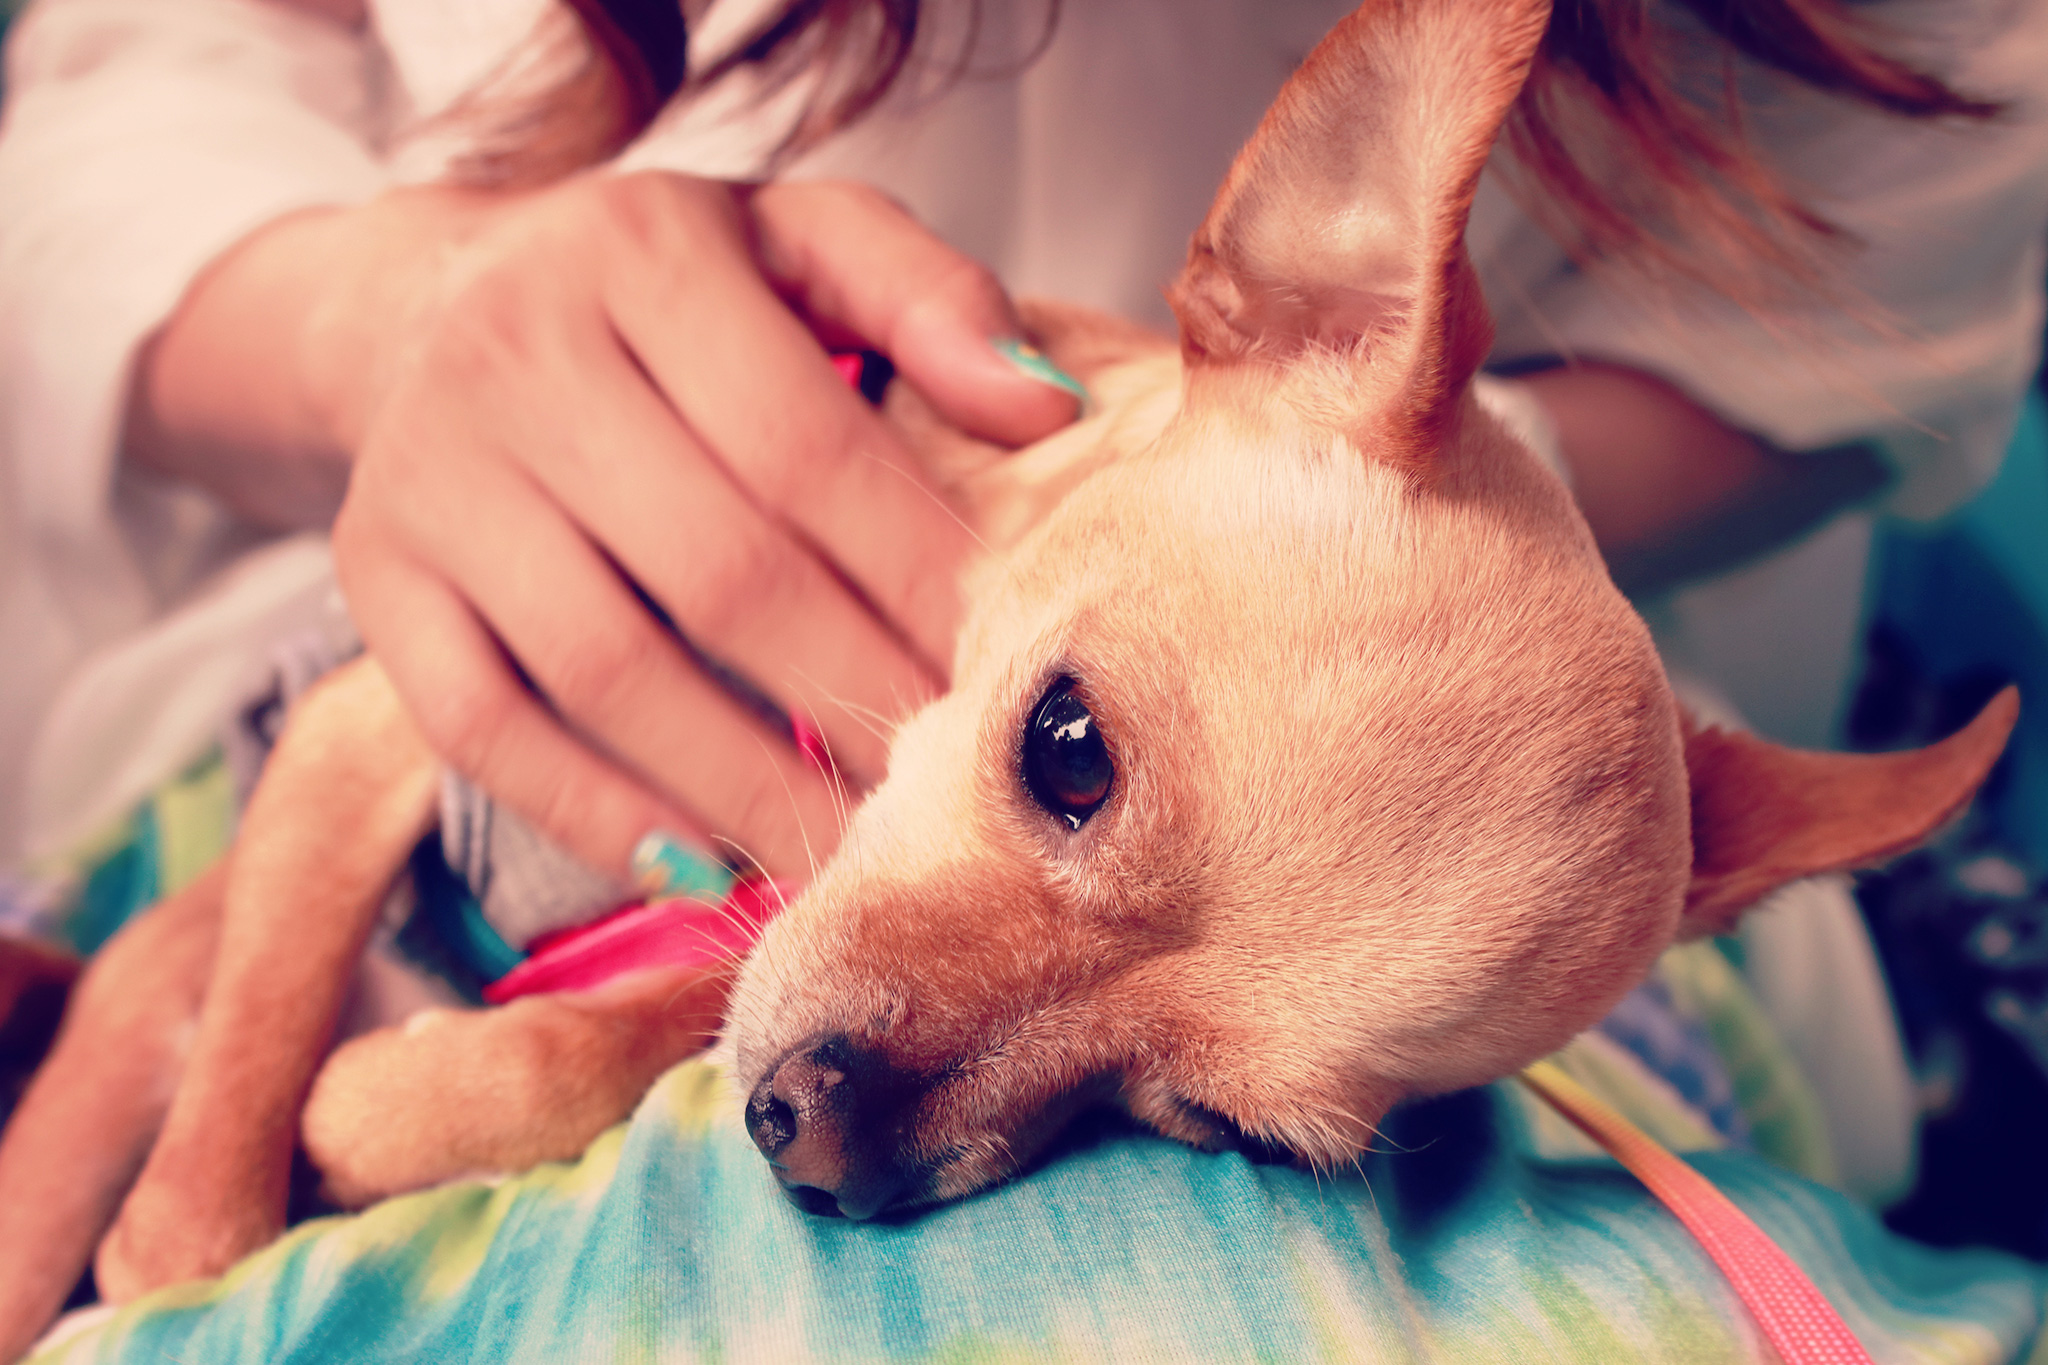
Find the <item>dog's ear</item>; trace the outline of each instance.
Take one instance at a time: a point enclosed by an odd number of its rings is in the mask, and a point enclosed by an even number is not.
[[[1680,927],[1683,939],[1724,932],[1765,893],[1804,876],[1874,865],[1915,846],[1964,808],[2002,751],[2018,713],[2018,689],[2009,687],[1992,699],[1968,726],[1941,742],[1922,749],[1873,755],[1807,752],[1777,746],[1749,735],[1686,723],[1685,756],[1690,781],[1693,852],[1692,878]]]
[[[1339,421],[1385,415],[1396,429],[1395,458],[1423,461],[1450,404],[1491,346],[1491,322],[1461,242],[1472,196],[1499,127],[1523,83],[1548,19],[1549,0],[1370,0],[1329,33],[1291,78],[1230,171],[1170,293],[1190,368],[1254,360],[1286,362],[1308,351],[1348,353],[1352,382]]]

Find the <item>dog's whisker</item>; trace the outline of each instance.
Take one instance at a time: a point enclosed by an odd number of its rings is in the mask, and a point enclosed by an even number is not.
[[[872,451],[863,448],[858,453],[861,457],[877,463],[908,483],[941,510],[965,531],[985,553],[1007,567],[1006,558],[984,539],[974,526],[967,521],[952,504],[924,481]]]
[[[820,865],[800,804],[795,796],[794,789],[782,767],[771,750],[766,740],[755,735],[756,742],[782,787],[796,820],[799,836],[803,846],[808,872],[808,878],[815,878]]]
[[[837,703],[842,706],[850,717],[862,723],[864,728],[878,740],[886,744],[893,736],[894,730],[900,727],[902,716],[892,720],[890,715],[871,707],[848,700],[841,700]]]
[[[765,875],[767,865],[744,843],[736,838],[728,836],[716,836],[714,842],[727,851],[728,861],[743,872],[751,871]]]
[[[724,902],[711,907],[713,914],[724,924],[750,938],[757,932],[753,921],[731,909]],[[699,929],[693,930],[709,940],[713,937],[707,931]],[[727,946],[724,940],[715,940],[722,946]]]
[[[1376,1220],[1384,1225],[1384,1216],[1377,1201],[1377,1194],[1361,1164],[1359,1171],[1361,1182],[1372,1205]]]
[[[840,770],[832,757],[829,741],[824,741],[828,768],[828,784],[833,803],[837,838],[842,840],[851,824],[853,804]]]
[[[841,770],[833,754],[831,742],[819,720],[815,709],[807,706],[810,728],[823,749],[825,759],[823,777],[827,786],[828,796],[832,802],[837,834],[842,837],[850,821],[850,808]],[[810,859],[812,875],[817,872],[817,861],[814,856]],[[827,692],[827,698],[836,702]]]
[[[890,739],[887,718],[873,709],[837,694],[802,669],[791,667],[791,676],[804,683],[821,698],[841,711],[879,742],[886,745]],[[816,722],[816,710],[812,707],[812,721]],[[819,737],[824,738],[823,727],[818,727]]]

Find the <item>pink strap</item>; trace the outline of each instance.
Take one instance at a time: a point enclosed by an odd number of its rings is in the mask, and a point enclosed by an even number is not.
[[[547,935],[530,945],[528,957],[500,979],[483,988],[483,998],[490,1004],[502,1004],[529,994],[592,989],[628,971],[657,966],[680,967],[706,966],[743,957],[793,891],[791,887],[759,877],[741,880],[718,906],[682,897],[627,905],[593,922]]]
[[[864,366],[863,357],[857,352],[841,352],[830,355],[831,362],[844,382],[850,387],[858,387]]]
[[[1800,1269],[1741,1209],[1690,1165],[1668,1151],[1549,1061],[1528,1066],[1518,1078],[1633,1173],[1678,1217],[1724,1273],[1786,1365],[1871,1365],[1871,1358],[1822,1294]]]

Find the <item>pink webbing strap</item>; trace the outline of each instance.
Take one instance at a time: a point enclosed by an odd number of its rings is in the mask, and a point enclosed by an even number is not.
[[[1691,1166],[1672,1154],[1552,1063],[1544,1060],[1527,1067],[1518,1078],[1633,1173],[1678,1217],[1724,1273],[1786,1365],[1871,1365],[1871,1358],[1825,1298],[1799,1268],[1740,1208]]]

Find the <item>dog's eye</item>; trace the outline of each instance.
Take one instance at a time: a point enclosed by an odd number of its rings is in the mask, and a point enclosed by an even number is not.
[[[1062,677],[1052,684],[1034,710],[1023,736],[1022,773],[1026,788],[1038,805],[1078,830],[1106,800],[1115,772],[1109,752],[1086,705],[1076,693],[1074,678]]]

